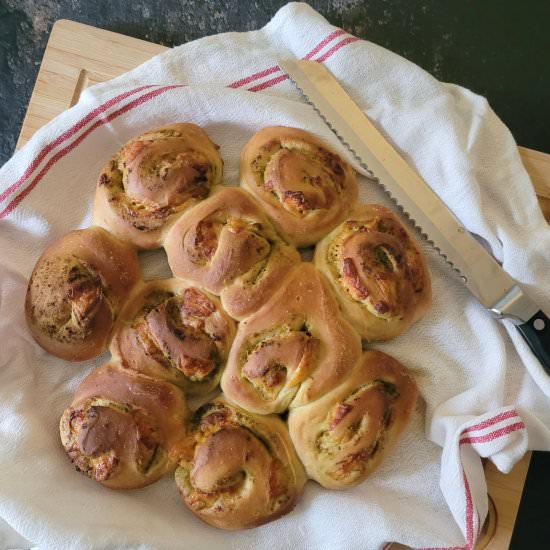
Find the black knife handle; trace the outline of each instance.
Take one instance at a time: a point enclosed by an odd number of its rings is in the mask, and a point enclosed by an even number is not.
[[[526,322],[516,326],[534,354],[538,358],[546,372],[550,375],[550,319],[540,310]]]

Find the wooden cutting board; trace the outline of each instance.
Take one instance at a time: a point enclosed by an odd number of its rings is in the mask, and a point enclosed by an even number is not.
[[[23,145],[40,127],[77,102],[82,91],[88,86],[110,79],[130,70],[167,49],[162,46],[66,20],[60,20],[54,26],[44,56],[22,128],[17,146]],[[530,457],[526,455],[507,476],[501,475],[491,463],[486,463],[486,473],[490,496],[494,504],[486,529],[485,535],[479,542],[478,547],[494,550],[503,550],[508,548],[526,475]],[[550,155],[520,147],[519,152],[532,180],[546,218],[550,221]]]

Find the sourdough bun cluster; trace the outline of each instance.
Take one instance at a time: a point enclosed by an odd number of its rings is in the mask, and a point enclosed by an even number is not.
[[[428,309],[431,299],[430,277],[420,251],[397,217],[382,206],[357,204],[357,185],[353,169],[324,143],[304,130],[275,126],[256,133],[241,152],[241,189],[221,186],[223,162],[217,148],[203,129],[191,123],[177,123],[143,133],[126,143],[105,166],[98,179],[92,228],[71,232],[45,250],[31,274],[25,304],[28,325],[36,341],[48,352],[69,362],[90,359],[109,349],[113,358],[84,378],[60,421],[61,443],[76,469],[112,490],[147,486],[172,471],[183,502],[197,517],[212,526],[230,530],[254,527],[276,519],[294,509],[308,477],[329,489],[344,489],[361,483],[394,447],[413,413],[418,393],[413,378],[398,361],[376,350],[361,351],[368,342],[391,339],[404,331]],[[163,246],[174,278],[145,282],[141,279],[136,251]],[[317,244],[314,263],[303,262],[296,247]],[[204,404],[191,414],[185,397],[201,398]],[[209,396],[221,384],[222,394]]]

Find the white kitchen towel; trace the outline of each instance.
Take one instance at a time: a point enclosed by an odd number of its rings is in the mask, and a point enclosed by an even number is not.
[[[347,152],[277,67],[277,60],[306,57],[326,64],[361,107],[471,231],[483,238],[507,271],[518,280],[543,309],[550,313],[550,230],[540,212],[532,186],[510,134],[483,98],[455,85],[441,83],[410,62],[374,44],[356,38],[332,26],[306,4],[288,4],[260,31],[212,36],[170,50],[125,75],[87,90],[77,105],[45,126],[0,171],[0,519],[39,548],[271,549],[376,549],[391,541],[424,548],[472,548],[487,511],[486,490],[480,456],[487,457],[505,472],[529,449],[550,449],[550,382],[512,325],[493,320],[428,244],[422,244],[432,274],[434,302],[431,311],[407,333],[378,347],[395,356],[414,372],[422,394],[412,423],[396,449],[370,478],[355,489],[333,493],[310,481],[298,507],[283,519],[253,530],[228,534],[202,524],[181,504],[170,476],[143,490],[111,492],[74,471],[59,444],[57,422],[79,381],[108,356],[76,365],[53,358],[35,344],[25,326],[23,308],[26,282],[42,249],[71,229],[88,225],[98,169],[125,140],[147,129],[179,120],[199,123],[222,148],[226,184],[237,184],[239,151],[254,131],[276,123],[304,128],[316,134],[349,158]],[[361,200],[392,205],[375,185],[361,177]],[[10,533],[0,543],[8,548]]]

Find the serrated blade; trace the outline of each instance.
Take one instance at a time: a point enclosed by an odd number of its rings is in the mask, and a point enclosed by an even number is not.
[[[361,166],[373,175],[403,212],[444,258],[459,274],[467,287],[483,306],[501,316],[509,315],[525,322],[538,308],[518,288],[514,279],[504,271],[496,261],[466,229],[430,187],[404,160],[377,129],[327,69],[320,63],[313,61],[290,61],[279,62],[280,68],[288,74],[290,78],[343,144],[349,149]],[[511,300],[517,305],[507,310],[502,307],[503,299],[507,304]]]

